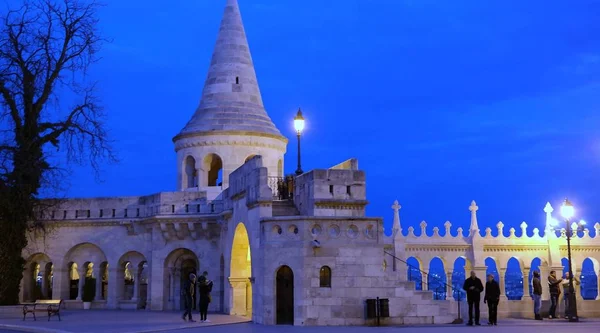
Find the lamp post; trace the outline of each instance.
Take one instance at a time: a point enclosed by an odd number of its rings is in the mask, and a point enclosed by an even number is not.
[[[575,214],[575,209],[571,202],[567,199],[565,199],[561,207],[561,216],[565,219],[568,257],[569,265],[569,293],[567,301],[568,313],[570,322],[577,322],[578,320],[575,291],[573,282],[574,276],[572,268],[571,239],[573,232],[577,232],[581,230],[585,224],[583,221],[571,223],[572,219]]]
[[[294,125],[297,135],[298,150],[297,155],[298,153],[297,158],[298,164],[297,169],[295,172],[296,175],[301,175],[303,172],[301,166],[301,146],[300,142],[301,134],[304,128],[305,124],[305,120],[303,117],[301,109],[299,108],[297,113],[295,117],[294,118]]]

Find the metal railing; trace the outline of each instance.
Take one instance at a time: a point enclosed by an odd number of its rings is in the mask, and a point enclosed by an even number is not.
[[[434,275],[431,275],[417,267],[412,265],[405,261],[386,251],[384,251],[385,254],[390,256],[394,259],[406,265],[409,273],[408,277],[409,281],[413,281],[411,275],[413,270],[419,271],[421,276],[420,282],[423,283],[423,277],[427,282],[428,290],[433,292],[434,298],[436,300],[443,300],[446,298],[436,298],[440,295],[445,295],[448,289],[451,288],[453,295],[454,300],[457,302],[457,314],[456,318],[451,324],[459,324],[463,323],[461,316],[462,289],[455,287],[450,281],[450,284],[446,282],[440,278]],[[441,286],[435,290],[429,289],[430,283],[430,279],[436,280],[437,284]]]
[[[268,177],[268,186],[271,188],[273,196],[273,200],[280,201],[293,200],[294,182],[294,176],[287,176],[285,177]]]

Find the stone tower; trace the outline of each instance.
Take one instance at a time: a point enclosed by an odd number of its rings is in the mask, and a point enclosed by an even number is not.
[[[229,174],[255,155],[261,155],[269,176],[283,176],[283,160],[288,140],[280,132],[267,114],[263,104],[237,0],[227,0],[216,43],[199,105],[191,119],[174,139],[178,169],[177,178],[178,190],[195,190],[207,191],[209,199],[217,196],[224,188],[228,187]]]

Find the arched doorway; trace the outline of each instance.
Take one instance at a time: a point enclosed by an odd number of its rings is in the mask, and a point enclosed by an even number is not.
[[[294,281],[293,272],[289,266],[283,266],[278,269],[276,276],[276,324],[281,325],[294,325]]]
[[[169,296],[164,298],[164,309],[169,310],[183,310],[185,306],[181,288],[186,280],[189,279],[189,274],[193,273],[197,275],[200,265],[197,257],[191,250],[181,248],[171,252],[165,260],[164,269],[164,294]],[[197,307],[195,300],[194,301],[194,306]]]
[[[235,315],[248,317],[252,317],[252,285],[250,281],[251,273],[251,256],[249,240],[247,230],[243,223],[239,223],[235,230],[232,245],[229,280],[231,287],[232,303],[230,307],[230,314]]]
[[[212,153],[206,156],[203,161],[203,185],[209,187],[222,186],[223,176],[222,174],[223,164],[222,160],[219,155]]]

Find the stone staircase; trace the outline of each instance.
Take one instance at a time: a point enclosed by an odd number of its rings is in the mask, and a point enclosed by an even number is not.
[[[293,201],[289,200],[284,200],[286,201],[273,201],[272,208],[272,213],[274,217],[281,216],[299,216],[300,214],[298,210],[294,204]]]
[[[425,291],[415,290],[415,282],[404,281],[398,280],[396,273],[391,276],[387,274],[384,278],[384,284],[386,288],[393,288],[394,292],[394,297],[389,297],[390,318],[382,319],[380,325],[412,325],[441,324],[460,323],[457,321],[458,315],[458,305],[456,301],[452,300],[433,300],[433,291]],[[463,306],[461,303],[461,313]]]

